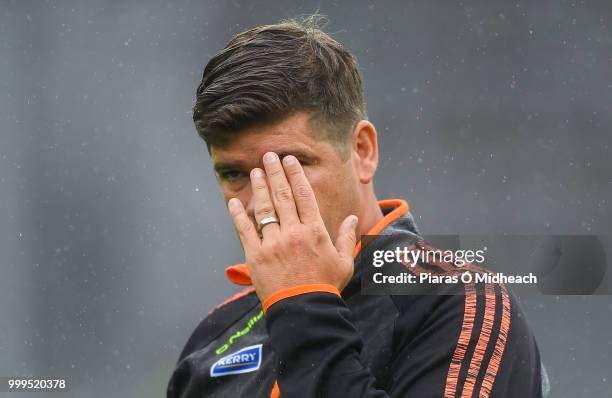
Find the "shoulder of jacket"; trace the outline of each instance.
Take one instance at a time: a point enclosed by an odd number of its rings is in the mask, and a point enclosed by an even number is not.
[[[205,318],[202,319],[196,327],[185,345],[178,359],[179,362],[188,355],[207,345],[219,335],[241,319],[251,310],[256,306],[261,304],[253,288],[247,288],[237,293],[212,309]]]

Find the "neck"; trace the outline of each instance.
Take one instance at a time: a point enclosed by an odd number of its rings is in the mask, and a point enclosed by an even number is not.
[[[357,230],[357,234],[358,240],[361,235],[365,235],[371,229],[384,217],[383,213],[378,204],[377,199],[373,191],[371,191],[367,198],[364,206],[362,207],[361,214],[356,214],[359,218],[359,222]]]

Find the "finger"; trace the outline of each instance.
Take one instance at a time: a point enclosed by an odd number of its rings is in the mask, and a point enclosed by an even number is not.
[[[341,224],[335,246],[341,258],[346,259],[352,259],[355,248],[357,238],[356,235],[356,228],[358,223],[358,219],[355,215],[350,215]]]
[[[263,160],[265,170],[270,188],[275,209],[279,217],[280,221],[281,227],[288,226],[299,222],[292,191],[285,175],[285,173],[277,154],[273,152],[269,152],[264,155]]]
[[[277,218],[277,216],[270,194],[264,171],[259,168],[255,168],[250,173],[252,193],[253,193],[253,203],[254,215],[258,226],[262,220],[271,217]],[[261,229],[262,233],[265,236],[278,233],[280,229],[278,222],[265,225]]]
[[[307,224],[321,223],[322,221],[316,199],[314,193],[301,165],[297,159],[291,155],[283,157],[283,165],[292,190],[294,199],[299,217],[302,223]]]
[[[254,224],[248,216],[241,201],[237,198],[233,198],[228,201],[228,208],[233,221],[244,249],[246,252],[259,246],[261,243]]]

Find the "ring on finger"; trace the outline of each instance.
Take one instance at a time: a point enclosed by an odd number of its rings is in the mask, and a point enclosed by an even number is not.
[[[259,221],[259,229],[262,230],[266,225],[276,223],[276,224],[280,224],[279,220],[275,217],[267,217]]]

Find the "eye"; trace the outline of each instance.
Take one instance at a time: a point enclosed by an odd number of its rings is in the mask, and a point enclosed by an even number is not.
[[[243,178],[247,177],[248,176],[244,173],[240,171],[234,170],[227,170],[229,171],[224,171],[220,173],[219,174],[219,178],[223,180],[231,183],[236,182]]]

